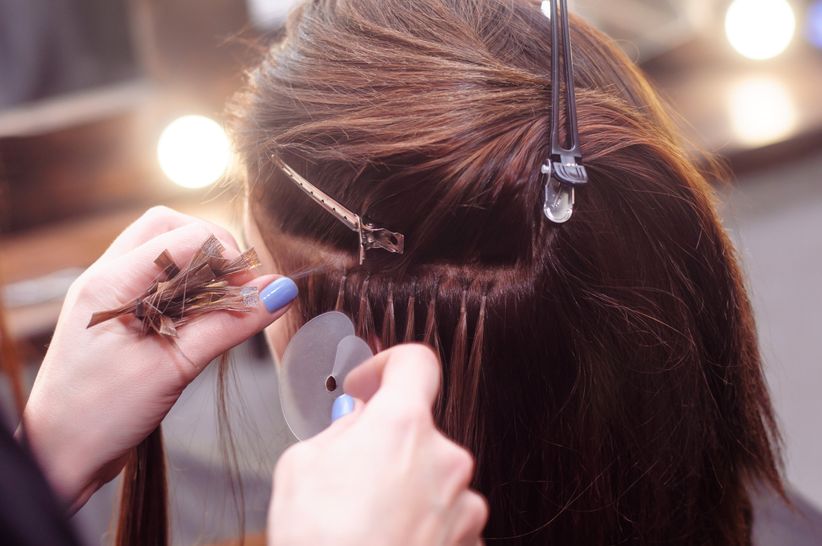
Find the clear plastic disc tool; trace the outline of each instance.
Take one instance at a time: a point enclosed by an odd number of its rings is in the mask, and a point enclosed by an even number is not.
[[[323,314],[306,323],[293,337],[286,348],[279,371],[279,389],[281,406],[286,422],[294,435],[300,440],[305,440],[319,433],[331,424],[332,407],[336,398],[344,394],[343,383],[349,372],[374,355],[366,342],[355,335],[354,325],[345,314],[335,311]]]

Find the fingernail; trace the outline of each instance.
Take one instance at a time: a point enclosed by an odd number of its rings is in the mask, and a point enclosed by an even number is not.
[[[354,398],[347,394],[343,394],[335,399],[332,408],[332,414],[331,416],[332,422],[337,420],[344,416],[353,412],[355,407],[355,402]]]
[[[298,289],[293,280],[287,277],[280,277],[264,288],[260,294],[260,298],[264,304],[269,313],[274,313],[292,302],[298,296]]]

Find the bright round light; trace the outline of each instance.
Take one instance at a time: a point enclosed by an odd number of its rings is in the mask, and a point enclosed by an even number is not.
[[[177,185],[188,188],[203,188],[215,182],[226,172],[231,160],[231,148],[229,140],[223,128],[216,122],[206,117],[197,115],[189,115],[176,119],[164,130],[159,139],[157,151],[159,163],[164,173]]]
[[[750,146],[761,146],[773,143],[787,136],[798,124],[798,113],[796,105],[789,91],[781,81],[767,77],[758,77],[742,81],[733,87],[727,97],[732,129],[740,141]]]
[[[789,3],[785,0],[734,0],[727,12],[725,22],[725,29],[729,42],[740,54],[751,59],[760,60],[772,58],[780,54],[787,48],[794,36],[796,24],[795,15]]]

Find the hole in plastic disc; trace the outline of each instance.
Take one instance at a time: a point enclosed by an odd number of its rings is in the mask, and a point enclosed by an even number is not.
[[[334,392],[337,388],[337,383],[335,378],[333,375],[329,375],[326,380],[325,385],[326,389],[330,392]]]

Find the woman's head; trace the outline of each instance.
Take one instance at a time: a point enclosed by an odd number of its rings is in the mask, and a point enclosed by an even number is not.
[[[662,108],[641,74],[607,39],[578,19],[571,19],[581,145],[591,182],[578,191],[574,218],[561,227],[546,220],[541,209],[544,178],[539,168],[549,153],[550,89],[550,23],[533,0],[320,0],[303,4],[292,16],[285,41],[271,48],[237,102],[235,136],[245,172],[250,222],[281,272],[315,269],[303,279],[297,322],[336,307],[349,313],[377,348],[412,339],[436,345],[443,361],[444,387],[436,412],[444,430],[473,450],[478,459],[477,486],[489,497],[492,514],[486,536],[516,543],[746,543],[749,519],[746,486],[759,480],[780,487],[772,445],[774,429],[750,311],[732,248],[717,220],[708,183],[681,146]],[[315,185],[352,210],[406,237],[404,255],[371,250],[359,267],[356,235],[311,201],[271,161],[272,155],[282,159]]]

